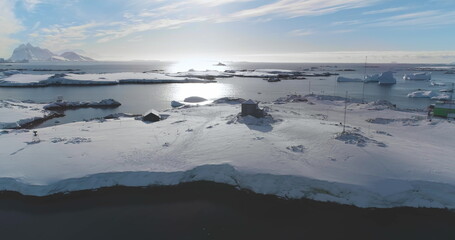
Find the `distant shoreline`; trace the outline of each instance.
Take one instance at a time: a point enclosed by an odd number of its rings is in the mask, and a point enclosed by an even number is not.
[[[306,199],[294,200],[281,199],[275,196],[257,194],[244,190],[238,190],[230,185],[208,182],[181,183],[175,186],[133,187],[124,187],[120,186],[56,194],[44,197],[24,196],[16,192],[0,192],[0,231],[5,239],[27,239],[31,238],[52,239],[130,239],[147,236],[158,239],[281,239],[324,238],[343,239],[352,238],[375,239],[455,239],[455,230],[451,223],[455,222],[455,212],[443,209],[413,208],[404,207],[387,209],[361,208],[333,203],[324,203]]]

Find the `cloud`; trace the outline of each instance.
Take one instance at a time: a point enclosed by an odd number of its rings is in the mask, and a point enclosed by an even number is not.
[[[30,12],[34,10],[37,5],[42,3],[42,0],[22,0],[22,2],[26,10]]]
[[[173,29],[178,28],[185,24],[197,22],[202,22],[208,19],[204,17],[194,17],[196,18],[178,19],[158,19],[150,22],[134,23],[128,23],[120,24],[120,28],[111,29],[107,29],[97,30],[96,37],[100,39],[96,41],[101,43],[125,37],[134,33],[142,32],[160,29]]]
[[[311,30],[307,30],[297,29],[298,30],[294,30],[290,32],[289,33],[294,36],[306,36],[314,34],[315,33]]]
[[[331,33],[337,34],[340,34],[353,32],[356,30],[352,29],[339,29],[341,30],[336,30]]]
[[[352,25],[361,24],[362,22],[358,20],[352,20],[348,21],[340,21],[334,22],[331,24],[335,26],[342,25]]]
[[[216,7],[227,4],[253,1],[255,0],[215,0],[217,1],[209,0],[188,0],[184,1],[179,1],[164,5],[159,7],[155,7],[151,10],[143,10],[138,16],[145,17],[155,17],[164,16],[175,13],[184,11],[189,9],[200,8],[211,8]],[[152,3],[156,3],[156,1],[152,1]],[[164,2],[166,1],[161,1]]]
[[[374,3],[376,1],[358,0],[280,0],[275,2],[250,9],[239,11],[228,16],[220,21],[236,21],[244,19],[264,16],[269,15],[279,16],[289,18],[328,14],[344,10],[368,6]]]
[[[9,55],[11,53],[11,49],[14,45],[20,42],[10,36],[21,31],[24,29],[21,22],[17,19],[14,13],[14,7],[15,1],[11,0],[1,0],[0,3],[0,46],[1,46],[0,50],[0,54],[3,56]]]
[[[316,52],[294,53],[258,54],[251,54],[237,55],[237,58],[242,59],[248,59],[248,61],[268,61],[275,62],[279,61],[294,62],[338,62],[363,63],[365,60],[365,56],[368,56],[368,61],[371,63],[389,63],[393,62],[406,63],[444,63],[453,62],[455,59],[455,51],[332,51],[328,52]]]
[[[82,42],[91,36],[91,31],[101,25],[93,22],[85,24],[69,26],[53,25],[47,28],[42,28],[39,30],[28,35],[33,38],[34,38],[36,42],[39,42],[41,46],[55,50],[56,46],[60,48],[69,48],[79,46],[83,43]]]
[[[401,11],[409,9],[405,7],[396,7],[394,8],[389,8],[378,10],[369,11],[361,13],[364,15],[369,15],[378,14],[389,13]]]
[[[370,26],[385,27],[401,27],[405,26],[420,27],[437,27],[447,25],[455,25],[455,11],[450,11],[446,12],[439,10],[427,10],[429,11],[424,11],[404,14],[392,16],[385,18],[380,19],[368,25]]]

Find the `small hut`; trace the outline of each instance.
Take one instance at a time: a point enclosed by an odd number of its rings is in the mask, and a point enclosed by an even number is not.
[[[264,113],[262,109],[259,108],[258,103],[250,99],[242,103],[242,109],[241,116],[245,116],[249,115],[258,118],[264,117]]]
[[[161,117],[158,111],[151,109],[143,115],[142,120],[148,122],[153,122],[160,121],[161,119]]]

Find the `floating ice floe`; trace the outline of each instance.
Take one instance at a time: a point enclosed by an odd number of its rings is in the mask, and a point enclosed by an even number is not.
[[[233,77],[233,75],[223,72],[213,70],[201,71],[196,71],[192,70],[194,71],[181,72],[175,73],[166,74],[169,76],[174,77],[185,77],[198,78],[207,79],[224,78]]]
[[[410,98],[428,98],[436,100],[446,100],[450,99],[450,96],[447,94],[442,94],[438,92],[429,90],[424,90],[420,91],[416,91],[408,94],[407,96]]]
[[[279,74],[264,72],[252,70],[241,70],[237,71],[233,70],[231,70],[227,72],[233,75],[233,76],[240,77],[247,77],[258,78],[262,78],[277,77],[278,75]]]
[[[442,82],[430,81],[430,85],[435,86],[445,86],[446,84]]]
[[[363,82],[363,80],[359,78],[351,78],[340,76],[337,77],[337,82]]]
[[[420,91],[415,91],[411,93],[408,94],[407,97],[414,98],[430,98],[434,97],[438,95],[439,94],[435,92],[430,90],[426,91],[422,91],[424,90]]]
[[[214,81],[195,78],[173,77],[161,73],[151,72],[138,73],[130,72],[124,72],[122,73],[89,74],[56,74],[52,75],[48,74],[39,75],[27,74],[16,74],[0,80],[0,87],[40,87],[56,85],[105,85],[128,84],[142,84],[165,83],[201,83],[214,82]]]
[[[424,73],[419,73],[405,74],[403,77],[404,80],[431,80],[431,73],[430,73],[422,72]]]

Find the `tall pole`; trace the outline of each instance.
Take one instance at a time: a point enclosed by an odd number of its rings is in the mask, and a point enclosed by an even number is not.
[[[309,93],[311,96],[311,80],[307,81],[309,82]]]
[[[346,91],[345,102],[344,116],[343,131],[342,133],[345,133],[346,120],[347,108],[347,103],[348,91]]]
[[[364,103],[364,95],[365,87],[365,83],[367,76],[367,69],[366,71],[367,65],[367,57],[366,55],[364,70],[364,76],[362,88],[362,103]]]

